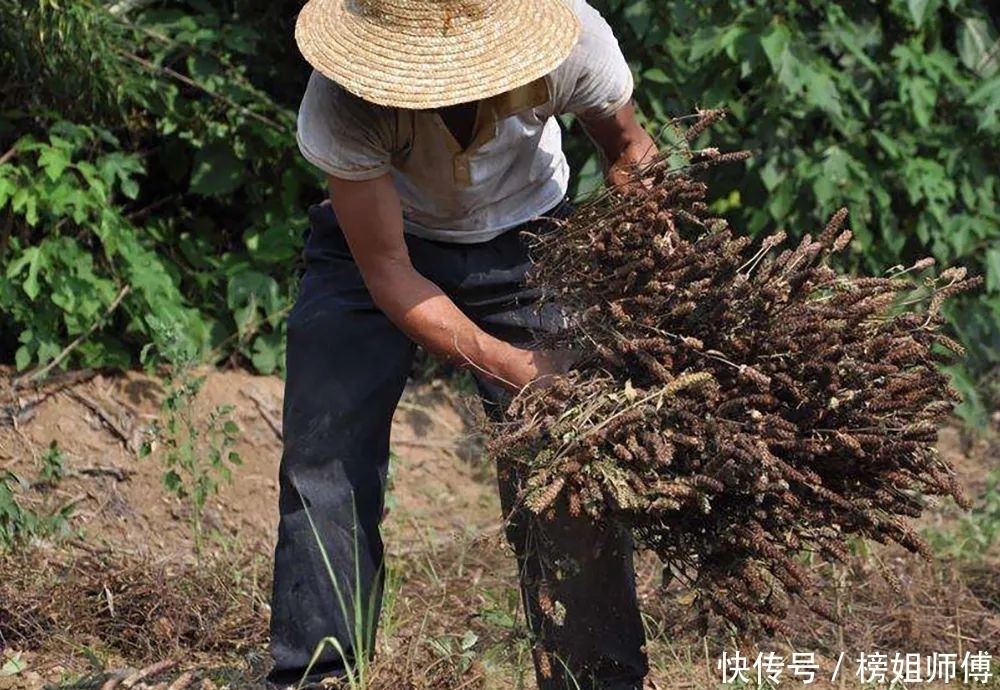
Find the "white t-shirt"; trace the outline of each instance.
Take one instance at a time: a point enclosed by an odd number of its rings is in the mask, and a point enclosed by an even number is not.
[[[553,208],[566,196],[569,172],[561,141],[561,132],[554,114],[571,113],[593,119],[610,116],[630,101],[633,85],[631,73],[607,21],[583,0],[568,0],[582,24],[581,38],[567,59],[550,74],[523,87],[480,102],[472,143],[464,151],[436,112],[385,108],[359,99],[314,71],[298,112],[297,141],[305,158],[329,175],[350,180],[368,180],[391,172],[402,205],[405,232],[428,239],[457,243],[482,243]]]

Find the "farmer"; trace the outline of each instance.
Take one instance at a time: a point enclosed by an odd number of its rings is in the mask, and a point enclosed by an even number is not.
[[[574,113],[604,157],[609,182],[625,183],[628,170],[652,156],[656,147],[634,118],[631,74],[607,22],[583,0],[309,0],[297,20],[296,41],[314,70],[300,107],[297,137],[302,154],[328,176],[329,202],[311,208],[302,291],[289,318],[283,454],[280,471],[280,523],[275,558],[271,627],[271,687],[307,681],[344,677],[346,666],[371,648],[382,593],[383,544],[380,533],[392,416],[408,376],[416,345],[475,370],[488,413],[498,418],[511,392],[565,371],[564,355],[528,349],[533,333],[561,327],[558,311],[534,309],[537,293],[523,286],[529,260],[524,233],[558,232],[551,218],[565,218],[568,169],[556,115]],[[540,688],[641,689],[647,667],[628,535],[560,514],[545,522],[526,515],[515,506],[520,479],[511,467],[500,467],[500,490],[509,539],[515,548],[529,624],[536,638],[536,672]],[[555,600],[566,610],[560,625],[542,612]],[[324,638],[336,638],[344,653],[329,645],[315,664],[309,663]],[[318,543],[322,545],[344,601],[338,598]],[[354,634],[357,608],[366,620],[361,636]]]

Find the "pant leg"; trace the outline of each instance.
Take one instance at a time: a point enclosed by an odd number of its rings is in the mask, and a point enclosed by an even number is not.
[[[554,516],[538,517],[515,504],[526,479],[515,467],[499,465],[498,469],[501,499],[506,521],[506,534],[517,555],[521,590],[530,628],[536,639],[536,678],[540,690],[641,690],[648,667],[644,646],[645,638],[636,596],[632,539],[626,531],[612,527],[603,528],[580,517],[570,516],[565,500],[558,500],[553,504]],[[561,609],[563,618],[558,621],[546,614],[546,608],[558,616]]]
[[[521,588],[529,625],[546,660],[536,657],[536,676],[540,690],[576,689],[627,690],[641,687],[648,668],[644,647],[645,637],[637,600],[631,536],[623,528],[603,528],[583,518],[570,516],[565,501],[556,501],[554,519],[541,518],[517,507],[516,500],[526,479],[516,466],[497,465],[501,500],[509,538],[518,561]],[[464,248],[462,280],[452,284],[444,276],[440,281],[458,305],[486,331],[509,342],[529,344],[537,331],[551,331],[566,327],[562,312],[551,306],[539,311],[535,306],[540,293],[523,285],[530,266],[527,244],[517,231],[512,231],[489,243]],[[498,387],[482,380],[478,381],[486,412],[495,420],[501,419],[509,397]],[[565,617],[559,625],[543,613],[542,597],[565,606]],[[538,225],[527,230],[546,230]]]
[[[379,529],[389,453],[390,422],[410,369],[415,346],[374,306],[328,205],[310,208],[311,231],[306,248],[307,267],[299,297],[289,317],[283,430],[284,446],[279,473],[279,525],[274,567],[271,625],[272,681],[280,683],[299,681],[319,643],[329,635],[338,638],[350,659],[355,655],[355,593],[364,612],[362,637],[370,651],[381,601],[383,546]],[[314,675],[343,675],[344,662],[333,649],[327,649],[313,670]],[[330,570],[336,578],[344,599],[343,607],[335,594]],[[317,541],[323,544],[330,565],[325,562]]]

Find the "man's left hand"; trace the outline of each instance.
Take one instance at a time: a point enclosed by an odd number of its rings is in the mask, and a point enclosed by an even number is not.
[[[597,120],[582,119],[581,122],[585,130],[600,150],[606,163],[606,177],[608,183],[625,191],[631,191],[640,178],[636,175],[657,159],[658,149],[653,139],[637,121],[633,104],[628,104],[610,117]]]

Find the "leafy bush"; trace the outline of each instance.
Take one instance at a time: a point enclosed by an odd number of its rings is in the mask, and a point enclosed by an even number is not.
[[[132,290],[115,329],[107,328],[78,346],[78,362],[87,365],[127,365],[129,336],[141,341],[146,335],[145,314],[168,314],[185,324],[187,337],[200,341],[208,340],[198,313],[188,307],[175,282],[170,263],[142,240],[143,233],[130,221],[122,203],[139,195],[138,176],[145,170],[141,158],[114,150],[119,144],[109,131],[60,121],[50,127],[47,140],[36,140],[31,134],[20,138],[12,149],[11,162],[0,168],[0,206],[6,205],[15,227],[5,251],[11,258],[4,262],[7,289],[0,293],[0,309],[19,331],[15,360],[19,368],[54,358],[68,338],[79,336],[103,319],[123,285]]]
[[[162,10],[148,2],[119,2],[109,8],[95,3],[0,2],[0,152],[0,259],[5,280],[0,293],[0,360],[13,360],[20,369],[51,360],[70,339],[94,332],[73,351],[75,364],[131,366],[143,344],[157,339],[150,318],[182,325],[176,331],[206,359],[236,358],[265,372],[274,371],[283,357],[283,314],[292,300],[299,235],[304,224],[304,195],[312,192],[315,175],[294,150],[294,111],[256,86],[285,69],[284,89],[308,75],[283,27],[288,16],[263,3],[230,3],[229,11],[195,0]],[[288,54],[284,59],[258,60],[279,49]],[[275,22],[288,40],[273,42]]]
[[[755,233],[781,228],[793,235],[818,232],[838,207],[848,205],[857,239],[849,268],[875,273],[931,254],[942,265],[963,265],[988,279],[985,292],[959,300],[950,312],[950,323],[970,351],[967,368],[957,372],[956,381],[968,397],[977,378],[1000,364],[1000,125],[1000,10],[984,0],[890,0],[886,2],[748,2],[744,0],[593,0],[615,29],[637,76],[636,100],[653,128],[698,107],[730,109],[729,121],[713,130],[712,145],[730,149],[750,149],[756,154],[746,165],[720,169],[712,179],[716,210],[725,213],[736,227]],[[597,168],[591,159],[579,181],[579,191],[594,187]],[[575,158],[582,165],[589,151],[578,147]],[[968,406],[966,413],[982,418],[984,412]]]

